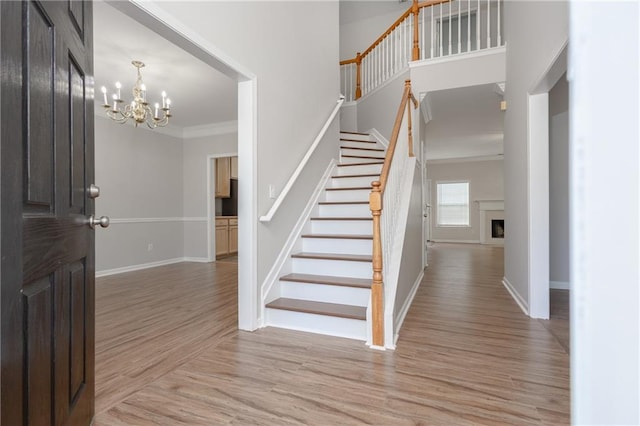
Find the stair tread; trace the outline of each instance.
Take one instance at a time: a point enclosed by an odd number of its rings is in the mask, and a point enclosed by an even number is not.
[[[372,144],[376,144],[376,141],[365,140],[353,139],[344,138],[340,138],[340,141],[351,142],[355,142]]]
[[[291,255],[292,258],[318,259],[325,260],[353,261],[358,262],[372,262],[372,255],[360,255],[346,254],[326,253],[304,252],[300,252]]]
[[[316,238],[339,239],[347,239],[368,240],[373,240],[373,235],[357,234],[304,234],[300,237],[305,238]]]
[[[372,283],[372,279],[363,279],[347,277],[338,277],[318,275],[304,274],[293,273],[280,277],[280,280],[293,282],[297,282],[317,284],[322,284],[339,286],[363,288],[370,288]]]
[[[338,164],[337,167],[348,167],[355,166],[374,165],[380,165],[384,164],[384,161],[374,161],[376,162],[372,162],[352,163],[346,163]]]
[[[340,157],[345,158],[354,158],[373,159],[379,159],[384,160],[384,157],[370,156],[358,155],[354,155],[346,154],[348,155],[343,155]]]
[[[333,179],[348,178],[370,177],[378,177],[381,175],[378,173],[372,173],[370,174],[362,174],[342,175],[338,175],[332,176]]]
[[[385,151],[385,149],[379,148],[374,148],[360,147],[356,147],[342,146],[339,148],[344,149],[362,150],[366,151],[383,152]]]
[[[305,313],[322,315],[361,320],[366,320],[366,307],[311,301],[295,299],[279,298],[267,304],[267,308],[295,311]]]
[[[369,201],[322,201],[317,204],[321,205],[356,205],[369,204]]]
[[[336,221],[343,221],[356,220],[360,221],[361,220],[365,221],[366,220],[372,220],[372,217],[332,217],[328,216],[326,217],[314,217],[310,218],[311,221],[315,220]]]
[[[366,133],[355,132],[347,131],[340,131],[340,133],[345,134],[355,134],[359,135],[370,136],[370,134]]]
[[[327,191],[333,191],[352,190],[371,190],[372,188],[371,186],[367,186],[361,187],[363,186],[359,187],[346,187],[326,188]]]

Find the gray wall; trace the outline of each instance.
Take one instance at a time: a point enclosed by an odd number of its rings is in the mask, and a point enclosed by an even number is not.
[[[569,242],[570,238],[569,229],[569,162],[569,86],[565,74],[556,84],[549,93],[549,210],[550,280],[552,284],[564,286],[569,284],[570,280],[569,267]]]
[[[182,140],[156,132],[115,123],[97,114],[95,122],[95,167],[96,183],[101,189],[101,194],[96,200],[96,215],[108,215],[114,221],[109,228],[96,230],[96,271],[100,271],[147,263],[163,261],[182,257],[183,224],[178,218],[183,217],[183,204],[182,193],[183,183]],[[141,219],[158,219],[154,222],[139,223]],[[153,249],[149,251],[148,244],[153,244]],[[123,220],[127,223],[116,223]]]
[[[475,200],[504,200],[504,187],[503,160],[494,161],[487,161],[432,163],[427,163],[427,178],[431,180],[431,211],[432,227],[431,239],[435,241],[451,241],[480,242],[479,207]],[[469,180],[470,216],[470,227],[437,227],[437,181],[455,181],[458,180]],[[510,230],[510,224],[505,223],[506,227]]]
[[[505,219],[508,224],[508,231],[505,236],[505,276],[524,301],[529,302],[528,261],[529,257],[528,212],[528,191],[527,94],[550,66],[555,56],[568,37],[568,2],[538,1],[504,2],[504,34],[508,46],[506,65],[507,86],[505,96],[508,106],[505,116],[504,135],[505,214]]]
[[[266,214],[274,200],[269,198],[269,184],[274,185],[277,193],[281,191],[328,117],[339,96],[339,6],[337,1],[326,2],[320,1],[291,2],[285,1],[255,2],[234,1],[220,2],[156,1],[154,5],[163,9],[200,36],[206,42],[212,44],[257,76],[257,211],[251,213],[257,222],[260,215]],[[298,181],[299,191],[290,193],[273,221],[268,224],[257,223],[257,280],[259,286],[266,276],[308,199],[308,195],[317,184],[331,157],[337,155],[338,137],[338,120],[335,125],[330,128],[321,149],[317,151],[308,167]]]

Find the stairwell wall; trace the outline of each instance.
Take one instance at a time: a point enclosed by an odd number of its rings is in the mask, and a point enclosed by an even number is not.
[[[273,202],[269,197],[269,185],[273,185],[279,194],[325,122],[339,95],[339,70],[336,65],[339,60],[339,10],[337,1],[288,2],[284,1],[256,2],[235,1],[219,2],[156,1],[156,6],[166,11],[205,40],[218,48],[257,76],[257,211],[250,214],[256,218],[266,213]],[[330,156],[323,148],[335,155],[339,138],[337,124],[330,128],[310,163],[272,222],[267,224],[257,223],[257,283],[262,283],[307,201],[309,192],[313,190],[329,162]]]
[[[504,3],[504,32],[507,45],[506,70],[507,83],[505,97],[508,108],[505,113],[504,130],[505,215],[508,231],[505,235],[505,280],[525,303],[529,304],[529,219],[528,180],[529,162],[528,139],[528,94],[550,65],[554,58],[568,38],[568,2],[560,1],[519,1]]]

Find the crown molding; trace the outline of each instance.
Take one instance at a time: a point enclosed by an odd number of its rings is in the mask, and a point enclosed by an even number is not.
[[[182,135],[183,139],[190,139],[209,136],[237,133],[238,124],[237,120],[223,122],[213,123],[202,125],[186,127],[182,129]]]

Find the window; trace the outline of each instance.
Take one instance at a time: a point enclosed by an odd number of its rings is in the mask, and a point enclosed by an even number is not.
[[[469,226],[469,182],[437,182],[437,226]]]

